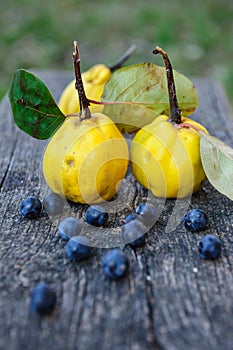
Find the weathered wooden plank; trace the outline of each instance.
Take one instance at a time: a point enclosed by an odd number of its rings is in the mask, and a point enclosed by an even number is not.
[[[134,349],[164,349],[168,350],[199,349],[232,349],[233,305],[232,299],[233,283],[232,270],[233,250],[232,245],[233,211],[232,202],[217,192],[208,182],[202,190],[193,195],[191,202],[168,200],[162,207],[160,218],[148,234],[145,247],[134,250],[128,247],[122,247],[130,258],[130,271],[127,277],[119,281],[109,281],[104,277],[101,267],[101,257],[107,250],[103,248],[94,248],[91,258],[81,263],[71,263],[66,257],[64,249],[65,244],[58,236],[55,224],[43,213],[42,218],[32,221],[23,219],[19,212],[19,206],[22,199],[30,194],[37,194],[43,198],[45,185],[41,178],[41,162],[46,143],[32,139],[14,127],[8,103],[5,98],[0,104],[0,182],[1,186],[0,207],[0,349],[100,349],[109,350]],[[221,87],[217,83],[204,79],[195,80],[200,99],[200,105],[194,116],[206,126],[210,132],[232,146],[233,142],[233,121],[230,108]],[[195,234],[186,232],[181,224],[176,227],[174,231],[167,229],[168,220],[174,212],[174,207],[181,211],[191,207],[202,207],[208,214],[210,222],[207,232],[218,234],[224,243],[222,257],[216,261],[204,261],[199,258],[196,246],[203,233]],[[38,281],[45,281],[56,289],[58,296],[58,304],[52,316],[41,318],[29,311],[30,290]],[[65,85],[72,77],[72,72],[40,71],[38,73],[50,88],[56,99]],[[134,193],[128,197],[127,204],[133,209],[146,193],[138,186],[129,173],[124,193]],[[110,223],[115,227],[119,222],[120,216],[117,212],[112,217],[116,222]],[[81,221],[85,210],[80,209]]]

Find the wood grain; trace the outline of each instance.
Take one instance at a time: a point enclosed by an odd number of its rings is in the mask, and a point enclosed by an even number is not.
[[[92,256],[86,261],[77,264],[69,261],[65,253],[65,243],[59,237],[55,223],[50,220],[45,213],[37,220],[25,220],[18,211],[21,200],[31,194],[39,195],[43,199],[45,185],[41,178],[41,162],[46,143],[32,139],[14,126],[8,101],[5,97],[0,104],[0,301],[0,350],[30,349],[71,350],[75,349],[132,350],[151,349],[155,350],[232,349],[233,311],[233,278],[232,274],[233,254],[232,238],[233,222],[233,207],[232,202],[220,194],[208,183],[198,193],[194,194],[190,202],[168,200],[164,204],[158,221],[148,233],[145,246],[134,250],[128,246],[121,247],[130,258],[130,270],[128,275],[120,281],[109,281],[102,272],[101,259],[107,248],[93,248]],[[193,117],[204,124],[209,132],[233,147],[233,120],[229,104],[221,87],[214,81],[203,79],[194,79],[199,95],[200,105]],[[206,232],[195,234],[187,232],[181,223],[172,231],[166,229],[175,207],[181,210],[196,207],[204,209],[209,215],[209,226]],[[55,288],[58,296],[58,303],[51,316],[40,317],[29,310],[30,290],[36,283],[45,281]],[[216,261],[204,261],[198,257],[197,243],[205,233],[216,233],[223,242],[223,251],[220,259]],[[57,100],[66,83],[72,78],[72,73],[49,71],[36,72],[47,84]],[[135,194],[125,199],[132,210],[148,193],[140,187],[129,172],[125,192]],[[124,208],[120,214],[115,212],[109,225],[116,229],[120,219],[128,210]],[[85,206],[79,206],[77,212],[82,221],[85,210]]]

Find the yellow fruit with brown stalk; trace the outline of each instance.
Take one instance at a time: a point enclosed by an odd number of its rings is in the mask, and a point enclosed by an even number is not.
[[[121,181],[125,176],[128,165],[128,146],[126,141],[111,119],[102,113],[91,113],[89,107],[90,103],[86,95],[82,80],[80,66],[80,61],[77,42],[75,40],[73,57],[75,72],[75,89],[78,91],[80,111],[78,115],[68,116],[62,125],[50,140],[45,151],[43,161],[43,172],[47,183],[51,190],[55,192],[63,195],[68,199],[75,202],[92,204],[110,200],[116,193]]]
[[[179,198],[186,197],[201,188],[206,176],[202,166],[200,151],[200,131],[208,133],[205,127],[189,118],[183,117],[177,101],[172,65],[165,51],[159,47],[153,50],[153,53],[162,55],[166,69],[170,108],[170,115],[161,115],[149,124],[140,129],[136,134],[132,142],[130,152],[130,156],[132,171],[137,181],[145,187],[152,191],[155,196],[169,198]]]

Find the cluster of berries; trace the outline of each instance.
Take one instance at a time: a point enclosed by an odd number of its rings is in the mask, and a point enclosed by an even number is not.
[[[138,205],[134,212],[125,217],[121,222],[121,233],[124,244],[129,244],[133,249],[145,245],[146,233],[154,224],[159,216],[156,209],[151,203],[143,203]],[[82,227],[81,221],[73,217],[68,217],[59,222],[58,230],[60,237],[68,242],[65,247],[67,256],[72,260],[80,261],[88,258],[91,254],[91,243],[87,237],[80,235]],[[117,279],[122,277],[127,273],[129,266],[129,261],[127,256],[120,249],[114,248],[102,257],[102,267],[105,274],[111,279]],[[56,293],[48,286],[44,284],[39,284],[33,289],[31,297],[31,308],[41,313],[45,313],[49,312],[53,309],[56,302]],[[216,259],[220,256],[222,243],[215,235],[208,234],[201,239],[198,244],[198,248],[201,258],[206,259]],[[185,214],[183,218],[183,223],[186,229],[192,232],[197,232],[205,230],[208,225],[208,218],[205,212],[200,209],[192,209]],[[37,197],[30,196],[21,202],[20,210],[23,216],[31,219],[40,216],[43,207],[41,202]],[[86,211],[85,216],[86,223],[98,227],[104,226],[109,217],[101,205],[90,206]],[[45,198],[43,204],[49,214],[58,214],[62,212],[63,206],[63,202],[58,194],[52,193]]]

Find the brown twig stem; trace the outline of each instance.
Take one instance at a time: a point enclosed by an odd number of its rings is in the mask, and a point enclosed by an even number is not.
[[[170,112],[170,120],[175,123],[178,124],[182,123],[181,122],[181,110],[179,107],[176,94],[176,91],[174,79],[172,66],[167,54],[164,50],[157,46],[152,52],[154,54],[160,54],[163,58],[165,64],[167,79],[168,92],[169,96]]]
[[[127,50],[113,65],[109,66],[108,67],[112,73],[121,67],[124,62],[130,57],[135,50],[136,48],[136,44],[135,46],[134,44],[130,46]]]
[[[85,92],[81,75],[80,63],[80,59],[77,41],[74,41],[73,64],[74,62],[75,77],[76,81],[75,82],[75,87],[78,93],[79,98],[80,110],[80,119],[86,119],[91,118],[91,114],[89,108],[90,103],[87,97],[86,96]],[[81,116],[84,111],[84,117]]]

